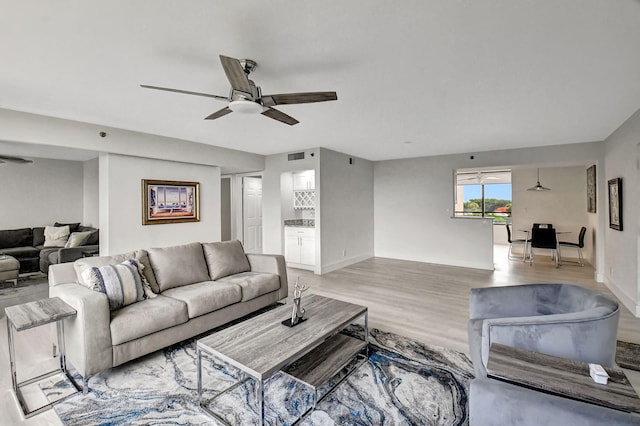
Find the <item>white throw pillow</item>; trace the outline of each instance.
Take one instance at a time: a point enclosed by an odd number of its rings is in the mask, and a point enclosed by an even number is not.
[[[71,233],[68,240],[65,245],[65,248],[70,248],[82,246],[87,242],[93,231],[88,231],[84,232],[75,232]]]
[[[43,247],[64,247],[67,242],[70,233],[69,226],[56,227],[52,226],[46,226],[44,231],[45,241]]]

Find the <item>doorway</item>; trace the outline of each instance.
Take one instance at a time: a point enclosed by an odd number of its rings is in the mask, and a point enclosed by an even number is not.
[[[246,176],[242,178],[242,194],[243,217],[243,244],[245,252],[250,253],[262,253],[262,177]]]

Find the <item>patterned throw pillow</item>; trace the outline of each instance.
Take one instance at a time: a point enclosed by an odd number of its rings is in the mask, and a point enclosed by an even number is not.
[[[126,306],[145,299],[145,293],[143,287],[143,282],[139,271],[137,262],[133,259],[129,259],[119,264],[91,268],[87,281],[93,285],[93,290],[102,292],[107,295],[109,302],[110,310],[116,310]]]

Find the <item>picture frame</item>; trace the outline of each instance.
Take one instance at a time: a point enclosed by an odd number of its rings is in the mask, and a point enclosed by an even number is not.
[[[142,225],[179,223],[190,222],[196,222],[200,221],[199,198],[199,182],[174,181],[142,179]]]
[[[622,231],[623,229],[623,212],[622,182],[622,178],[615,178],[608,181],[609,212],[609,227],[615,230]]]
[[[587,213],[596,213],[597,209],[596,204],[597,200],[596,189],[596,165],[591,165],[587,170]]]

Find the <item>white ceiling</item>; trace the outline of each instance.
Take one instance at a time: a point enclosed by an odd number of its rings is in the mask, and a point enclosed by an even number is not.
[[[201,142],[265,155],[320,146],[373,160],[604,140],[640,106],[640,0],[404,0],[400,2],[376,0],[296,0],[102,1],[0,0],[0,107]],[[217,55],[257,60],[258,67],[251,77],[266,93],[336,90],[339,101],[278,107],[302,122],[291,127],[265,117],[231,114],[214,121],[202,120],[225,104],[214,99],[141,89],[140,83],[225,95],[230,89]]]

